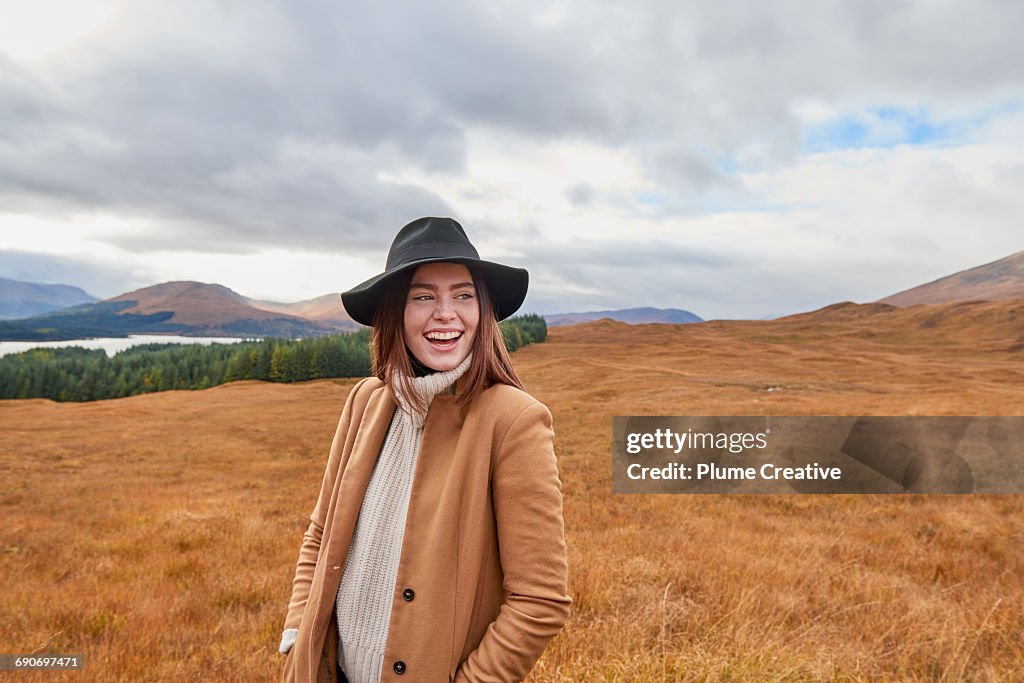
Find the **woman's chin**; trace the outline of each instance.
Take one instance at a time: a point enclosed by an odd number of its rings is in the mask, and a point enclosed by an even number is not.
[[[461,349],[456,348],[448,352],[429,352],[422,355],[418,354],[416,356],[421,363],[431,369],[442,372],[450,370],[456,367],[468,356],[468,352],[463,353]]]
[[[458,366],[458,365],[461,360],[454,357],[433,360],[427,364],[427,366],[437,371],[442,372],[448,371]]]

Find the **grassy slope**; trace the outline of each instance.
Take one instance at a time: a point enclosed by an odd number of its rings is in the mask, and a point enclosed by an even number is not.
[[[1017,642],[1024,629],[1024,500],[1019,496],[621,496],[610,494],[610,416],[634,414],[1024,414],[1024,367],[1014,303],[983,308],[907,309],[894,313],[849,306],[779,321],[631,327],[605,321],[552,330],[548,341],[513,354],[528,390],[553,408],[564,491],[574,613],[538,665],[531,680],[1011,680],[1024,678]],[[0,402],[0,605],[0,626],[8,653],[44,648],[88,654],[84,674],[24,674],[22,680],[273,680],[281,667],[275,651],[297,549],[316,493],[334,426],[352,379],[287,386],[241,382],[201,392],[174,392],[80,405],[35,400]]]

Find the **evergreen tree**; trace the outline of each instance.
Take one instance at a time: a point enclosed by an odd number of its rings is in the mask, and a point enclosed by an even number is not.
[[[41,397],[62,401],[88,401],[172,389],[199,389],[238,379],[258,379],[266,381],[296,381],[329,377],[364,377],[370,374],[370,329],[364,328],[354,333],[299,340],[269,338],[258,342],[200,345],[150,344],[133,347],[108,358],[104,351],[70,347],[55,349],[36,349],[0,357],[0,399]],[[501,323],[501,329],[510,350],[546,339],[546,325],[540,315],[516,316]]]

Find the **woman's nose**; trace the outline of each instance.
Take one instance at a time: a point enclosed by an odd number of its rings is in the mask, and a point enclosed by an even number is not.
[[[455,317],[455,310],[451,301],[442,297],[437,299],[437,304],[435,308],[434,314],[436,318],[444,320],[449,320]]]

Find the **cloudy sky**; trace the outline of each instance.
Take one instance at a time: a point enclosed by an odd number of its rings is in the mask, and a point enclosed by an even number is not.
[[[546,313],[645,306],[686,308],[705,318],[758,318],[808,310],[843,300],[866,302],[1024,249],[1024,40],[1024,3],[970,0],[793,2],[660,1],[474,2],[192,1],[0,0],[0,277],[76,285],[101,298],[175,278],[221,283],[249,297],[294,301],[343,290],[382,270],[388,245],[400,226],[421,215],[450,215],[460,220],[484,257],[529,268],[532,288],[524,310]]]

